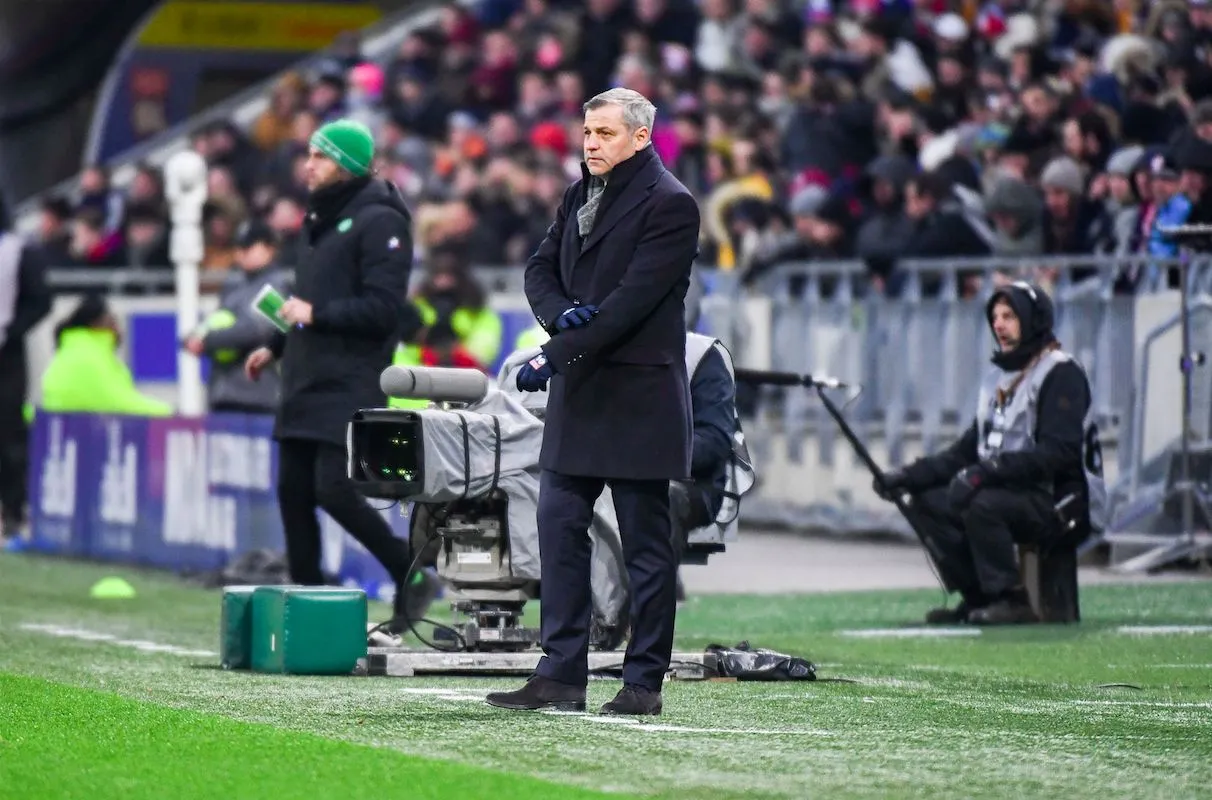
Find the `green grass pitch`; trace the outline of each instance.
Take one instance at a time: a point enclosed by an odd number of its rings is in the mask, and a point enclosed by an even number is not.
[[[1178,798],[1212,796],[1212,581],[1085,588],[1081,625],[985,630],[970,636],[896,636],[940,599],[937,591],[694,597],[679,611],[678,650],[743,640],[810,658],[822,677],[847,680],[809,683],[675,682],[666,685],[664,716],[642,723],[580,715],[505,712],[482,703],[485,691],[518,685],[512,680],[268,676],[217,670],[219,595],[158,573],[0,553],[0,797],[4,800],[191,798],[541,798],[640,797],[681,798],[1018,797]],[[126,576],[139,592],[134,600],[90,600],[91,583],[110,573]],[[591,706],[607,701],[619,687],[613,680],[590,683]]]

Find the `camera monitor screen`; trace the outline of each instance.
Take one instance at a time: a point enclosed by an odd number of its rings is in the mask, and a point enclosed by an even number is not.
[[[408,497],[422,490],[424,476],[422,426],[420,419],[416,415],[406,412],[389,412],[383,415],[361,412],[355,416],[351,429],[351,455],[352,477],[357,483],[370,485],[362,487],[365,493],[382,496]]]

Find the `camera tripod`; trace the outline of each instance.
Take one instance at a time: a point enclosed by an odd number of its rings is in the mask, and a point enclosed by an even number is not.
[[[1191,560],[1207,560],[1212,554],[1212,534],[1206,528],[1212,521],[1212,514],[1203,488],[1191,475],[1191,425],[1193,372],[1206,363],[1206,353],[1192,350],[1190,311],[1192,243],[1212,240],[1212,225],[1183,225],[1161,229],[1164,235],[1182,246],[1179,264],[1180,280],[1180,310],[1181,352],[1179,364],[1182,375],[1182,398],[1179,461],[1179,477],[1161,498],[1162,508],[1174,498],[1178,498],[1181,505],[1181,530],[1178,536],[1148,536],[1148,542],[1157,546],[1116,566],[1115,571],[1130,573],[1147,572],[1175,563]],[[1142,542],[1132,538],[1112,534],[1107,541]],[[1200,513],[1202,531],[1197,532],[1195,513],[1197,506]]]

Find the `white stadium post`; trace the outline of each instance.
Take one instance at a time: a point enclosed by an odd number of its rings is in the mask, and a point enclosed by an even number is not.
[[[207,196],[207,166],[204,159],[191,149],[174,154],[165,165],[166,196],[169,202],[172,223],[170,257],[175,266],[175,286],[177,305],[177,324],[178,342],[184,341],[194,330],[199,323],[199,266],[203,256],[202,210]],[[203,412],[204,398],[200,359],[182,348],[178,348],[179,414],[198,417]]]

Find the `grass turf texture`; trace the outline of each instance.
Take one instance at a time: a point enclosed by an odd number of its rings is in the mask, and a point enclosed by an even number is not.
[[[694,597],[679,613],[679,649],[740,640],[806,656],[820,665],[820,676],[852,679],[856,683],[678,683],[666,685],[666,715],[648,723],[606,723],[590,715],[519,714],[489,708],[480,699],[485,691],[519,684],[514,680],[295,677],[225,672],[214,668],[218,658],[143,651],[119,643],[50,636],[22,625],[47,624],[198,650],[217,651],[219,595],[154,573],[0,554],[0,673],[48,679],[59,685],[5,679],[0,685],[0,797],[71,797],[98,781],[89,797],[260,796],[267,785],[327,799],[408,786],[410,796],[549,796],[552,782],[637,796],[695,798],[1111,796],[1182,797],[1204,795],[1212,781],[1212,635],[1131,636],[1119,632],[1120,625],[1212,625],[1212,582],[1085,588],[1081,626],[985,630],[977,638],[857,638],[846,631],[904,626],[938,601],[938,592],[889,592],[777,597]],[[91,601],[87,587],[105,574],[123,574],[140,593],[134,600]],[[591,706],[611,698],[618,682],[591,682]],[[1141,688],[1099,688],[1112,682]]]

